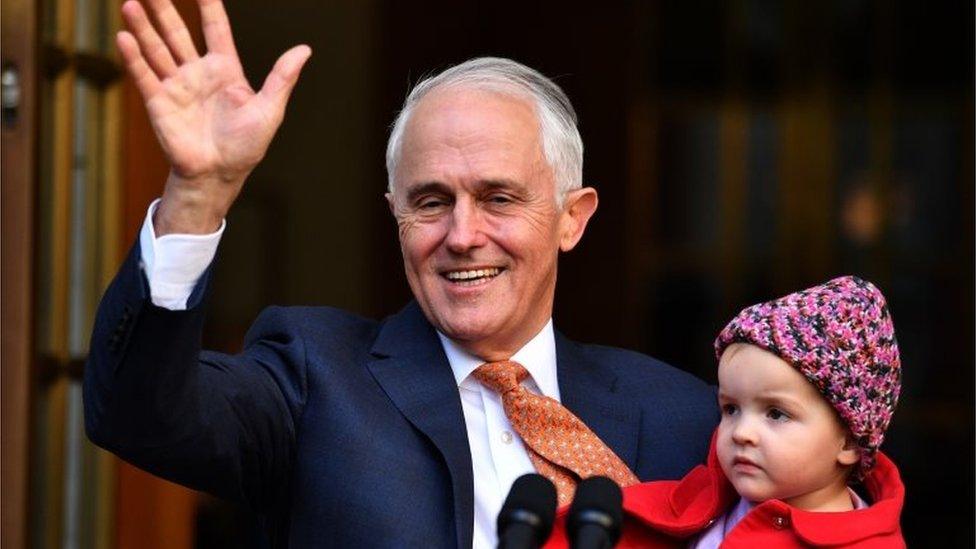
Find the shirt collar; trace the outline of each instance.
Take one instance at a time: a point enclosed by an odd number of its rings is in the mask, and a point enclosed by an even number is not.
[[[531,380],[542,394],[558,401],[560,396],[556,371],[556,358],[554,332],[551,317],[540,332],[531,339],[509,359],[524,366],[529,373]],[[455,342],[438,331],[437,333],[459,387],[467,387],[478,382],[471,377],[471,373],[485,361],[469,353]]]

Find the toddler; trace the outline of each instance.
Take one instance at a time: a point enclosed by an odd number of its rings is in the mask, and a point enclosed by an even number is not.
[[[899,520],[905,492],[895,465],[879,449],[898,399],[901,381],[900,359],[893,326],[883,295],[871,284],[855,277],[842,277],[815,287],[745,309],[724,328],[716,340],[721,421],[713,437],[707,464],[696,468],[680,481],[649,482],[624,488],[624,531],[618,547],[670,547],[713,548],[841,546],[846,547],[904,547]],[[863,486],[863,498],[851,486]],[[564,532],[552,536],[558,543]]]

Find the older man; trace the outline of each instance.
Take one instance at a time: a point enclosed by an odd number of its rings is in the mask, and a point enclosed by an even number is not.
[[[490,547],[495,543],[494,519],[514,478],[536,469],[557,482],[561,501],[568,501],[578,478],[603,473],[623,484],[650,479],[679,477],[702,459],[717,417],[712,390],[695,378],[635,352],[572,343],[553,329],[551,318],[559,252],[575,247],[597,207],[597,191],[581,186],[582,147],[572,107],[559,87],[535,71],[507,59],[476,58],[420,83],[410,94],[392,129],[387,154],[390,208],[397,220],[405,270],[415,301],[380,323],[329,308],[271,308],[256,320],[238,356],[199,350],[208,272],[228,210],[282,120],[286,100],[310,51],[302,45],[282,55],[258,93],[245,82],[220,0],[199,0],[208,52],[201,58],[169,0],[154,0],[155,28],[137,1],[121,7],[129,29],[116,40],[173,168],[160,201],[151,206],[139,240],[104,297],[98,313],[85,380],[86,423],[92,440],[157,475],[250,504],[263,515],[275,546]]]

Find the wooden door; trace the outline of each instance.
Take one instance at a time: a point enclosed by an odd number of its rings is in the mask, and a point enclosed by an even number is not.
[[[136,470],[89,443],[84,434],[81,379],[92,322],[99,297],[113,275],[138,228],[150,199],[159,193],[167,170],[144,114],[143,104],[122,71],[112,38],[119,27],[119,3],[106,0],[5,0],[2,6],[3,95],[2,140],[2,398],[2,546],[43,548],[190,547],[196,494]]]
[[[0,346],[0,479],[2,486],[0,530],[4,547],[25,547],[27,542],[29,376],[31,360],[32,322],[31,314],[34,168],[35,150],[35,105],[34,98],[36,66],[34,13],[36,8],[34,0],[5,0],[0,8],[3,90],[2,139],[0,143],[0,178],[2,189],[0,221],[2,225],[2,276],[0,331],[3,340]]]

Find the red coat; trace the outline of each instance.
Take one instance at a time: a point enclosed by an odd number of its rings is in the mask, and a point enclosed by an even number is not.
[[[897,468],[887,456],[879,452],[876,465],[865,479],[864,484],[873,503],[866,509],[843,512],[810,512],[794,508],[778,500],[769,500],[754,507],[730,532],[721,545],[723,549],[766,547],[842,546],[863,549],[906,547],[899,524],[904,497],[904,488]],[[658,481],[639,484],[624,489],[624,528],[618,548],[669,548],[686,547],[690,537],[703,531],[735,504],[738,496],[720,468],[713,443],[706,465],[700,465],[679,481]],[[563,508],[558,511],[555,527],[546,549],[564,548],[568,546],[565,530],[565,515],[569,509]]]

